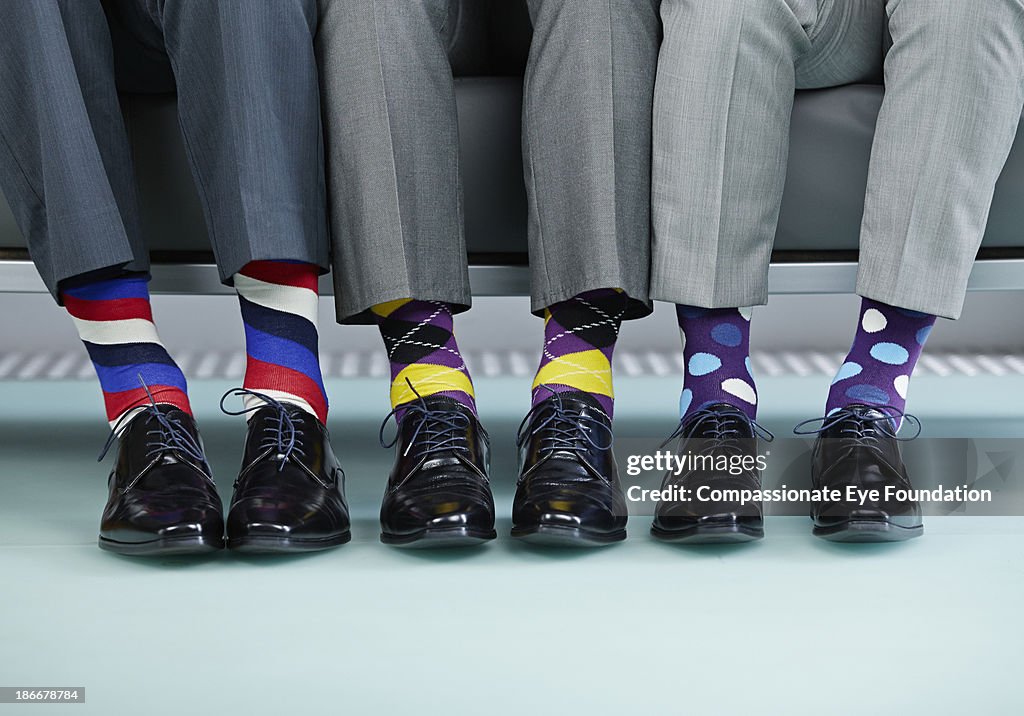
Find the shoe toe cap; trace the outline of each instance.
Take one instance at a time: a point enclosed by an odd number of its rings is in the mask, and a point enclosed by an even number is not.
[[[602,492],[582,490],[584,491],[564,491],[559,495],[551,497],[517,500],[513,512],[513,523],[519,527],[530,526],[552,526],[600,531],[614,531],[622,528],[626,520],[626,509],[616,510],[614,501]]]
[[[537,522],[544,525],[579,528],[584,526],[584,517],[580,514],[572,512],[566,512],[550,510],[546,511],[538,511]]]
[[[395,495],[385,500],[381,513],[381,523],[386,532],[397,534],[416,532],[425,529],[466,528],[485,530],[493,530],[494,520],[493,502],[484,495],[469,495],[457,493],[439,494],[422,493],[409,495]]]
[[[278,538],[301,537],[309,538],[330,535],[347,528],[347,515],[341,505],[330,501],[324,501],[313,504],[279,499],[261,498],[239,500],[234,503],[228,515],[227,528],[229,537],[267,537]]]
[[[138,499],[107,516],[102,521],[100,532],[102,536],[121,541],[146,541],[158,538],[222,537],[224,532],[224,521],[220,504],[209,501],[182,505],[159,500]]]

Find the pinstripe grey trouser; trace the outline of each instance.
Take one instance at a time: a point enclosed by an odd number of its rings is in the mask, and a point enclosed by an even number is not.
[[[131,34],[171,68],[177,85],[179,118],[222,278],[226,280],[251,260],[288,259],[329,266],[318,86],[313,41],[317,23],[316,0],[104,0],[4,0],[0,4],[0,184],[28,241],[30,253],[49,289],[56,294],[60,280],[113,267],[145,272],[149,259],[140,223],[128,140],[118,102],[112,44],[104,7],[131,30]]]
[[[663,0],[661,8],[665,34],[659,61],[654,108],[652,298],[706,307],[759,305],[767,300],[767,270],[781,204],[794,90],[849,84],[876,75],[884,62],[886,93],[875,135],[862,227],[858,293],[879,301],[954,319],[960,315],[968,277],[983,235],[996,182],[1013,143],[1024,103],[1024,2],[1012,0]]]
[[[339,320],[361,320],[360,314],[372,305],[405,297],[445,301],[461,309],[470,303],[459,173],[457,121],[452,74],[445,50],[451,0],[321,0],[321,27],[318,41],[323,89],[336,300]],[[593,288],[618,287],[634,299],[632,316],[648,313],[650,221],[650,121],[658,37],[657,0],[528,0],[534,33],[524,85],[523,146],[529,213],[529,248],[532,283],[532,306],[535,311]]]

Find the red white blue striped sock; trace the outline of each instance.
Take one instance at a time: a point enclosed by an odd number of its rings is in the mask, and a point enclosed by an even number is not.
[[[321,372],[318,349],[318,287],[319,267],[307,263],[284,261],[254,261],[233,276],[245,329],[247,364],[243,388],[264,394],[277,401],[294,405],[315,416],[324,424],[327,418],[328,402]],[[262,405],[263,401],[256,396],[248,395],[244,398],[246,408]]]
[[[60,295],[63,303],[72,318],[94,366],[102,388],[107,417],[112,429],[116,426],[121,430],[129,421],[118,423],[126,413],[149,403],[147,389],[157,403],[172,405],[191,415],[185,377],[161,343],[153,322],[148,289],[149,274],[130,274],[122,277],[94,282],[62,289]]]

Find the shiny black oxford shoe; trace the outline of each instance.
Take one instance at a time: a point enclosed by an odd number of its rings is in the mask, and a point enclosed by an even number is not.
[[[98,543],[100,548],[125,555],[152,556],[206,553],[223,548],[224,522],[222,504],[205,458],[199,433],[192,416],[172,406],[153,403],[129,418],[120,436],[117,460],[108,480],[109,497],[103,512]],[[103,455],[115,440],[113,433]]]
[[[400,547],[459,547],[476,545],[495,538],[495,508],[488,477],[489,461],[489,437],[474,414],[458,401],[439,395],[430,395],[399,407],[402,415],[394,441],[387,443],[382,439],[390,414],[381,429],[381,443],[383,447],[397,446],[395,462],[388,481],[380,512],[381,542]]]
[[[659,502],[651,530],[652,536],[662,541],[697,544],[746,542],[761,539],[764,535],[763,506],[760,500],[734,499],[746,492],[761,491],[761,477],[757,461],[757,437],[774,438],[739,409],[726,403],[708,405],[685,417],[668,441],[678,438],[675,453],[689,461],[679,474],[667,473],[661,490],[680,497]]]
[[[530,410],[521,425],[517,442],[520,450],[520,474],[514,499],[512,536],[531,543],[559,546],[603,546],[626,539],[627,507],[611,446],[612,436],[611,419],[591,396],[581,392],[556,393]]]
[[[331,447],[327,429],[316,417],[297,407],[260,394],[255,394],[261,401],[241,412],[251,412],[241,469],[235,484],[227,520],[227,545],[230,550],[253,553],[296,553],[323,550],[346,543],[351,539],[349,510],[344,493],[344,474]],[[253,394],[243,390],[233,394]]]
[[[812,484],[815,489],[839,490],[842,499],[819,502],[812,506],[813,534],[827,540],[843,542],[881,542],[902,541],[922,535],[924,530],[921,506],[917,501],[905,499],[898,493],[912,488],[902,456],[891,415],[881,409],[866,405],[849,405],[821,419],[822,427],[814,431],[818,433],[812,452]],[[868,499],[861,505],[859,500],[847,501],[848,487],[857,488],[864,495],[876,490],[878,499]],[[898,417],[912,420],[920,433],[920,422],[913,416],[902,414]],[[802,424],[794,431],[801,435]]]

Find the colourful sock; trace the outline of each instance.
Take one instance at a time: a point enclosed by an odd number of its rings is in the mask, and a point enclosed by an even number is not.
[[[858,327],[849,353],[834,379],[827,400],[826,413],[830,414],[843,407],[852,404],[864,404],[890,407],[902,413],[905,409],[909,381],[927,338],[936,320],[935,316],[893,307],[867,298],[862,300]]]
[[[684,418],[690,413],[710,404],[727,403],[743,411],[752,419],[756,418],[757,394],[749,359],[749,349],[751,309],[739,308],[705,309],[677,304],[677,315],[684,352],[684,386],[680,398],[680,417]]]
[[[551,397],[552,392],[582,392],[591,395],[602,407],[609,417],[613,416],[614,398],[611,360],[621,324],[628,302],[627,296],[620,289],[600,289],[580,294],[566,301],[554,304],[545,311],[545,340],[539,367],[533,383],[532,402],[534,406]]]
[[[317,417],[321,423],[327,422],[328,402],[321,372],[318,349],[318,267],[308,263],[281,261],[256,261],[246,265],[233,279],[239,299],[245,332],[247,363],[243,387],[266,395],[280,402],[292,404]],[[250,409],[263,403],[257,396],[246,395],[245,406]]]
[[[118,424],[124,414],[151,402],[146,388],[157,403],[172,405],[191,415],[185,377],[161,343],[152,316],[148,287],[149,276],[145,274],[130,274],[119,278],[97,281],[62,289],[60,295],[63,303],[73,320],[95,368],[103,393],[107,417],[112,429],[116,426],[121,432],[128,421]]]
[[[372,308],[384,341],[391,368],[391,381],[390,400],[399,422],[405,414],[399,407],[423,397],[439,395],[451,398],[465,406],[476,416],[476,409],[473,383],[454,336],[452,311],[449,305],[441,302],[410,299],[401,299],[377,305]]]

